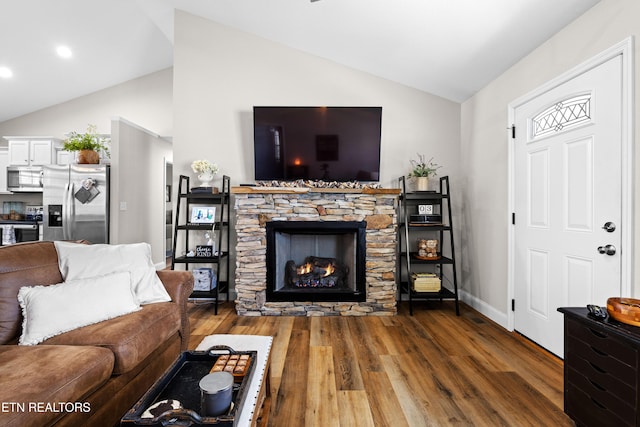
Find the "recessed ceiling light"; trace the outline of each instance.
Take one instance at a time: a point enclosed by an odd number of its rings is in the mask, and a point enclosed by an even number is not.
[[[7,67],[0,66],[0,78],[8,78],[12,77],[13,74],[11,70]]]
[[[69,58],[72,56],[72,52],[70,48],[66,46],[58,46],[56,50],[57,53],[60,57],[65,58]]]

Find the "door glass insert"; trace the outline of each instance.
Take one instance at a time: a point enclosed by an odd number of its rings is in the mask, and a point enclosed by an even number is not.
[[[532,138],[537,138],[560,132],[573,128],[581,124],[591,121],[591,93],[575,96],[556,103],[543,111],[531,119],[532,125]]]

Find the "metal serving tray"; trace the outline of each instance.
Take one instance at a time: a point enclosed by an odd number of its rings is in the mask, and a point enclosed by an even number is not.
[[[184,426],[197,425],[223,427],[236,426],[237,418],[245,400],[254,368],[257,355],[257,351],[246,351],[238,352],[227,346],[214,346],[205,351],[184,351],[168,370],[154,384],[121,420],[121,426]],[[217,359],[224,354],[250,355],[250,362],[243,379],[237,378],[233,385],[232,404],[228,413],[215,417],[209,417],[202,415],[199,381],[210,372]],[[142,418],[143,413],[151,406],[166,399],[177,400],[182,404],[182,408],[169,410],[152,418]]]

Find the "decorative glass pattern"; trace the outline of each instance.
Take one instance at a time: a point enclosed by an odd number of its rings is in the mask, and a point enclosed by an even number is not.
[[[557,103],[543,111],[532,119],[533,136],[534,138],[561,131],[578,125],[591,120],[591,113],[590,108],[591,94],[583,94]]]

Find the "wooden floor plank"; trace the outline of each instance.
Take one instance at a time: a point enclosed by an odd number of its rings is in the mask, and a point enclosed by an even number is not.
[[[341,426],[375,427],[367,395],[364,390],[343,390],[338,392],[338,402],[339,420]]]
[[[455,356],[449,359],[450,363],[447,368],[445,377],[449,386],[456,391],[456,399],[460,407],[475,426],[500,426],[509,427],[517,424],[516,419],[512,416],[505,416],[505,411],[496,407],[496,394],[488,392],[488,388],[495,389],[489,378],[484,376],[480,377],[476,375],[475,368],[470,368],[482,364],[476,360],[474,356]]]
[[[472,424],[458,404],[460,393],[452,387],[448,378],[448,370],[445,363],[437,359],[428,360],[415,354],[392,357],[395,363],[389,363],[386,367],[387,372],[396,379],[395,383],[397,387],[401,385],[410,391],[408,398],[414,402],[416,408],[420,409],[420,414],[425,420],[429,420],[429,425],[438,425],[439,420],[446,420],[448,425],[461,425],[468,426]],[[426,375],[416,375],[416,373],[425,371]]]
[[[397,355],[405,353],[405,345],[401,338],[401,334],[404,328],[402,325],[398,325],[383,321],[387,318],[381,318],[380,325],[385,328],[381,331],[373,331],[377,336],[378,340],[382,342],[385,349],[385,351],[378,354],[391,355]]]
[[[398,396],[394,391],[392,384],[386,372],[377,372],[371,371],[362,373],[373,420],[376,427],[407,427],[411,425],[407,421],[403,410],[399,400],[402,396]]]
[[[328,346],[311,346],[309,351],[308,368],[308,381],[306,397],[306,410],[304,420],[304,425],[310,427],[321,427],[335,425],[339,423],[338,400],[337,392],[335,384],[335,371],[333,363],[333,358],[332,347]]]
[[[402,409],[403,414],[408,424],[412,426],[417,426],[422,424],[427,425],[434,425],[428,421],[430,415],[428,409],[424,407],[421,403],[414,398],[414,394],[402,372],[398,367],[398,363],[395,356],[382,356],[383,363],[394,392],[398,398],[398,402]],[[422,389],[422,384],[420,388]]]
[[[270,422],[272,426],[285,425],[292,420],[305,420],[306,406],[307,382],[310,351],[309,341],[310,340],[308,331],[297,329],[292,330],[287,353],[287,360],[280,375],[281,377],[280,385],[275,400],[272,404]],[[271,375],[277,375],[280,373],[275,372]]]
[[[529,383],[535,384],[536,388],[548,398],[561,401],[563,397],[563,382],[562,377],[547,375],[548,369],[562,369],[562,361],[554,355],[539,348],[516,333],[509,333],[477,313],[470,311],[467,316],[461,316],[469,322],[462,332],[455,319],[444,319],[436,323],[441,327],[431,333],[441,342],[450,341],[447,331],[455,331],[462,334],[461,339],[455,342],[468,349],[464,353],[473,355],[480,361],[484,361],[488,369],[492,369],[497,372],[517,370]],[[544,367],[542,369],[531,370],[527,368],[532,365]],[[428,315],[424,313],[417,313],[417,317]],[[509,335],[510,339],[505,341],[505,334]],[[529,348],[535,351],[525,351]],[[519,357],[514,357],[515,353]]]
[[[561,360],[516,334],[505,330],[466,305],[461,304],[461,316],[456,316],[451,302],[414,304],[414,316],[409,316],[407,303],[403,303],[396,317],[237,317],[233,303],[222,304],[216,317],[212,305],[190,304],[191,335],[189,348],[195,348],[204,337],[211,334],[230,333],[273,336],[270,373],[272,398],[269,426],[317,425],[343,427],[361,426],[507,426],[566,427],[574,425],[563,412],[563,364]]]
[[[330,346],[332,341],[331,329],[328,327],[330,326],[327,321],[327,318],[323,317],[312,317],[310,320],[310,338],[311,336],[310,345],[313,346]]]
[[[293,327],[293,317],[280,317],[278,322],[273,325],[273,329],[270,335],[274,338],[272,343],[271,356],[270,376],[272,392],[272,396],[276,396],[279,389],[286,360],[287,352],[289,345]]]
[[[348,319],[349,320],[348,324],[353,341],[353,345],[356,353],[358,356],[358,361],[361,371],[372,372],[378,372],[382,370],[376,347],[374,340],[366,326],[367,323],[373,321],[364,317],[353,317]]]
[[[473,383],[483,394],[495,412],[501,415],[508,423],[507,425],[528,426],[572,426],[573,424],[560,409],[549,401],[527,383],[518,373],[510,371],[494,373],[490,373],[482,369],[480,365],[472,358],[459,358],[456,365],[457,371],[465,375],[467,381]],[[482,420],[481,426],[489,426],[493,425]]]
[[[333,347],[336,386],[337,390],[364,390],[364,385],[358,362],[358,354],[353,344],[353,340],[348,325],[350,319],[338,316],[326,318],[324,320],[332,331],[332,337],[334,337],[329,345]]]

